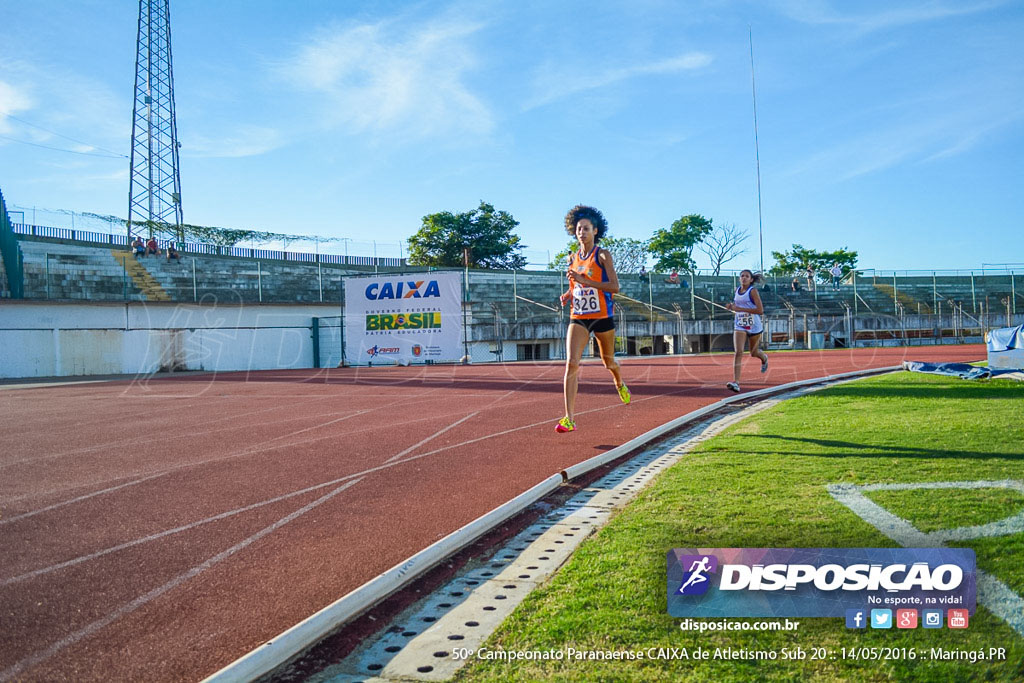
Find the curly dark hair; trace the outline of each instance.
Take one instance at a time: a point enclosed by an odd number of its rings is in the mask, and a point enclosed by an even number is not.
[[[608,232],[608,224],[600,210],[593,207],[581,204],[575,206],[566,214],[565,221],[565,227],[568,234],[575,236],[576,232],[576,225],[580,219],[589,219],[595,229],[595,244]]]

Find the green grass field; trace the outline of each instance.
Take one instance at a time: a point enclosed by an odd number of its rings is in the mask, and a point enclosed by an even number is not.
[[[510,650],[645,650],[649,648],[736,648],[777,652],[824,648],[830,655],[823,659],[744,661],[643,660],[637,661],[470,661],[456,679],[467,681],[546,680],[594,681],[647,680],[731,681],[736,680],[1024,680],[1024,638],[980,605],[967,630],[850,630],[841,618],[802,618],[796,632],[686,633],[666,610],[666,551],[679,547],[892,547],[896,544],[830,496],[826,485],[1024,479],[1024,384],[1005,380],[980,383],[906,372],[844,384],[781,404],[745,420],[705,443],[658,479],[606,527],[585,543],[548,585],[532,593],[486,644],[487,648]],[[1007,489],[872,491],[868,497],[925,531],[989,523],[1022,511],[1024,497]],[[1024,534],[956,543],[976,550],[979,566],[1019,593],[1024,593]],[[843,658],[841,648],[934,648],[965,651],[1006,647],[1005,661],[864,660]]]

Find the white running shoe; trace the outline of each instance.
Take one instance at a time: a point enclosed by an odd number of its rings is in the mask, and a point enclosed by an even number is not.
[[[737,393],[741,392],[740,391],[740,387],[738,383],[734,382],[730,382],[726,384],[727,389]]]

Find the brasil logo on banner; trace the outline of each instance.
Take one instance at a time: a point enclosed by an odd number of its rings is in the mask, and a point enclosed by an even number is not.
[[[669,615],[680,617],[844,617],[848,608],[960,608],[973,615],[976,602],[975,552],[962,548],[706,548],[669,550],[667,558],[667,597]]]

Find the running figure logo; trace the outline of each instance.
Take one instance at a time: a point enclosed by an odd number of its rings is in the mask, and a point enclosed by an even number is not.
[[[710,585],[708,574],[717,572],[718,561],[716,556],[710,555],[691,555],[679,557],[679,565],[686,568],[685,577],[678,591],[682,595],[700,595],[706,593]]]

